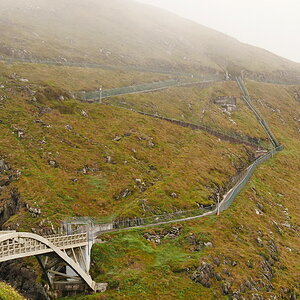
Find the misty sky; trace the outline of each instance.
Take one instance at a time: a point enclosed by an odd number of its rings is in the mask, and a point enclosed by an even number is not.
[[[300,63],[300,0],[139,0],[139,1],[155,5],[172,11],[182,16],[196,21],[201,24],[225,33],[243,42],[264,48],[279,55]]]

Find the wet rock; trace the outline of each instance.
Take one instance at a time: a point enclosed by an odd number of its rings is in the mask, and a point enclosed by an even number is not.
[[[173,198],[178,198],[178,194],[174,192],[173,192],[169,194],[171,195],[170,196]]]
[[[277,222],[273,220],[274,221],[272,221],[275,228],[278,233],[282,235],[284,232],[283,231]]]
[[[122,138],[122,136],[117,136],[112,140],[115,141],[120,141]]]
[[[48,160],[48,164],[52,167],[54,168],[58,168],[59,166],[58,162],[54,160]]]
[[[105,162],[111,164],[116,164],[116,160],[115,162],[111,156],[106,156],[105,158]]]
[[[261,210],[257,209],[255,209],[256,214],[259,215],[263,215],[263,212]]]
[[[262,205],[264,204],[258,203],[257,202],[257,206],[259,210],[260,211],[264,213],[266,212],[266,210],[264,206]]]
[[[204,242],[204,246],[208,248],[212,248],[213,246],[214,245],[210,242],[206,242],[205,244]]]
[[[220,259],[218,257],[214,257],[213,261],[216,266],[220,266]]]
[[[7,199],[2,199],[0,209],[0,229],[6,221],[10,219],[9,218],[17,213],[22,206],[22,204],[20,200],[20,195],[17,189],[15,189],[15,188],[10,191],[10,197]]]
[[[268,243],[268,250],[272,259],[276,261],[279,261],[279,252],[276,244],[274,240],[269,240]]]
[[[253,286],[251,282],[247,280],[245,283],[245,287],[249,289],[250,290],[254,289],[253,288]]]
[[[132,194],[132,190],[131,190],[127,188],[123,190],[117,195],[113,197],[115,198],[113,199],[117,200],[128,197],[129,196]]]
[[[291,228],[291,224],[287,222],[280,224],[285,227],[290,229]]]
[[[49,107],[40,107],[39,110],[39,114],[44,114],[49,113],[53,110]]]
[[[19,78],[20,76],[16,73],[15,72],[9,75],[8,76],[9,79],[11,79],[15,80]]]
[[[204,262],[202,262],[201,266],[198,267],[196,271],[192,274],[191,279],[195,282],[199,283],[205,287],[210,288],[212,285],[212,279],[215,277],[214,270],[213,266],[208,263]]]
[[[8,163],[6,163],[4,159],[0,159],[0,174],[5,172],[6,171],[10,170],[10,167]]]
[[[216,273],[215,276],[216,280],[218,281],[222,281],[223,279],[223,278],[220,273]]]
[[[86,111],[82,110],[81,113],[82,116],[84,117],[88,117],[88,113]]]
[[[274,272],[273,271],[272,267],[270,263],[267,259],[264,259],[261,265],[261,268],[263,276],[270,281],[272,280]]]
[[[231,292],[231,283],[227,281],[225,282],[223,282],[221,286],[221,288],[223,295],[229,295]]]
[[[37,276],[33,270],[32,267],[28,266],[23,262],[19,260],[11,260],[13,261],[8,261],[0,264],[0,270],[1,268],[0,277],[0,281],[5,281],[9,283],[28,299],[35,300],[45,300],[49,299],[46,294],[41,284],[37,282]]]
[[[7,97],[6,96],[0,96],[0,102],[5,102],[3,101],[7,99]]]
[[[176,226],[172,226],[171,229],[166,231],[165,233],[165,237],[167,237],[173,239],[178,237],[179,236],[182,229],[182,226],[180,225]]]
[[[41,214],[42,213],[40,208],[36,208],[32,207],[28,204],[25,205],[27,206],[25,206],[27,210],[31,215],[34,218],[36,218],[40,216]]]
[[[149,165],[149,169],[153,171],[156,171],[158,169],[153,165]]]
[[[86,165],[79,171],[84,174],[93,173],[99,171],[99,169],[88,165]]]
[[[19,139],[25,139],[26,135],[25,132],[25,130],[18,128],[14,126],[12,126],[13,130],[13,131],[17,136]]]
[[[143,235],[145,239],[158,245],[159,244],[161,243],[161,239],[160,235],[156,234],[152,234],[146,233]]]
[[[225,269],[222,270],[222,273],[228,276],[231,276],[231,274],[229,270],[225,268]]]
[[[263,243],[262,239],[258,236],[256,239],[256,241],[259,247],[263,247]]]
[[[65,128],[70,131],[74,129],[73,128],[71,125],[67,124],[66,126],[65,124]]]
[[[195,235],[192,233],[191,232],[188,238],[189,242],[192,246],[190,247],[190,251],[195,252],[201,251],[204,247],[204,242],[201,242],[203,241],[197,239]]]
[[[152,139],[148,141],[148,145],[152,148],[156,147],[155,146],[155,145]]]
[[[143,180],[138,178],[139,179],[135,179],[136,186],[134,187],[137,187],[141,192],[145,192],[149,187],[153,185],[153,183],[145,183]]]
[[[53,127],[51,125],[47,124],[42,120],[38,119],[39,120],[35,120],[35,124],[36,123],[41,125],[41,127],[49,128]]]

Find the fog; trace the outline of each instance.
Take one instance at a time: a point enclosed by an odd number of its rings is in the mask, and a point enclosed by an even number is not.
[[[300,27],[300,0],[252,0],[250,1],[232,0],[144,0],[139,1],[167,9],[177,14],[195,21],[201,24],[225,33],[240,40],[240,41],[263,48],[293,61],[300,62],[300,41],[299,37]]]

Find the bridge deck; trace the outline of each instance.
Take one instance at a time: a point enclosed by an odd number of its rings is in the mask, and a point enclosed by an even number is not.
[[[18,237],[8,238],[12,232],[0,232],[0,262],[13,259],[24,257],[49,253],[55,251],[48,245],[51,243],[62,251],[70,248],[87,246],[87,233],[83,233],[71,235],[66,235],[45,237],[49,243],[42,243],[38,240],[28,237]]]

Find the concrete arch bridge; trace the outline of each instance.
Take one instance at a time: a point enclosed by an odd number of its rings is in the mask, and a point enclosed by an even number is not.
[[[50,287],[56,292],[57,296],[71,295],[75,292],[86,292],[84,291],[94,292],[101,291],[103,284],[98,284],[94,282],[89,274],[90,262],[90,253],[93,241],[89,238],[88,233],[82,233],[66,235],[59,235],[44,237],[31,233],[8,231],[0,231],[0,262],[23,258],[32,256],[36,257],[47,280]]]

